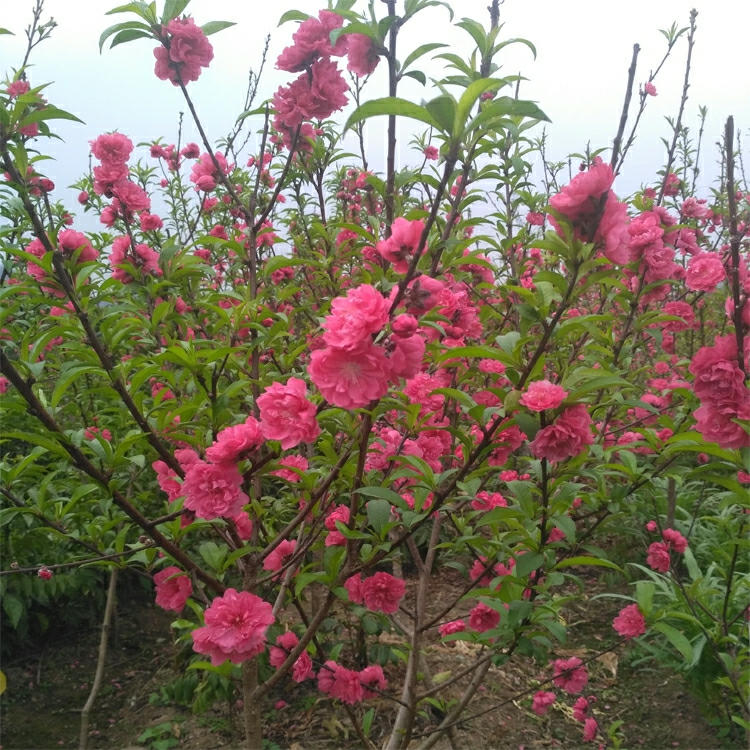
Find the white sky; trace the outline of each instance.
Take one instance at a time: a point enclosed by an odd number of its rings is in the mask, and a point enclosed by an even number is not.
[[[633,42],[642,45],[636,81],[643,82],[662,56],[667,44],[658,31],[675,21],[686,27],[691,7],[699,10],[690,92],[684,122],[697,126],[699,104],[709,108],[701,167],[704,194],[716,172],[717,142],[730,113],[741,132],[750,131],[750,67],[747,62],[747,35],[750,24],[750,4],[742,0],[630,0],[626,3],[596,0],[507,0],[501,5],[502,37],[525,37],[537,45],[537,61],[525,46],[514,45],[501,52],[502,76],[520,72],[530,80],[521,85],[521,98],[535,99],[550,118],[549,158],[562,160],[569,152],[582,151],[589,139],[593,148],[611,145],[618,124]],[[30,75],[33,85],[52,80],[47,99],[79,116],[86,124],[63,123],[56,129],[66,143],[52,141],[48,150],[58,161],[46,163],[47,174],[63,189],[87,170],[88,140],[101,133],[117,129],[139,142],[163,136],[168,143],[176,140],[177,113],[185,108],[179,89],[154,77],[153,42],[141,40],[98,53],[98,37],[106,27],[127,17],[103,15],[117,0],[46,0],[45,17],[53,16],[59,25],[52,37],[33,52]],[[211,20],[235,20],[237,26],[210,37],[216,51],[213,63],[189,89],[212,141],[228,133],[241,109],[249,67],[258,66],[266,33],[272,33],[270,52],[259,98],[264,99],[293,76],[273,69],[277,54],[289,43],[296,24],[275,27],[282,13],[296,7],[312,14],[325,5],[324,0],[193,0],[188,10],[200,25]],[[683,38],[655,83],[660,94],[649,102],[638,138],[616,187],[623,196],[635,190],[643,182],[652,182],[665,157],[660,137],[670,136],[664,116],[676,116],[682,85],[687,45]],[[416,46],[431,41],[448,42],[455,53],[467,55],[471,47],[467,33],[448,24],[448,14],[443,8],[430,8],[405,27],[400,38],[401,60]],[[25,46],[23,30],[30,21],[33,0],[0,0],[0,25],[15,31],[16,37],[0,36],[0,74],[21,63]],[[487,23],[489,0],[451,0],[457,20],[465,16]],[[383,127],[371,123],[367,144],[374,168],[382,167]],[[399,95],[418,101],[435,95],[408,78],[400,85]],[[385,66],[381,63],[364,98],[385,96]],[[400,163],[411,160],[407,146],[411,125],[404,123],[400,146]],[[426,56],[421,68],[437,78],[441,69]],[[186,112],[185,140],[199,140]],[[55,195],[71,202],[74,194],[57,190]]]

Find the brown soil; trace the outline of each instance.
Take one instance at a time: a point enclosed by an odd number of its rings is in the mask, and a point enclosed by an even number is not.
[[[170,615],[152,607],[139,607],[121,616],[116,645],[110,649],[105,677],[91,722],[90,749],[206,750],[241,746],[241,712],[234,706],[216,704],[202,716],[158,698],[162,689],[179,677]],[[8,660],[3,667],[9,686],[2,698],[2,750],[77,748],[81,707],[86,701],[95,669],[98,633],[90,631],[48,643],[43,649]],[[720,742],[679,677],[660,669],[632,666],[628,650],[606,655],[589,665],[590,681],[584,693],[596,695],[595,712],[602,728],[619,719],[623,721],[624,748],[650,750],[710,750],[732,746]],[[558,691],[558,701],[544,718],[531,712],[529,696],[510,702],[456,729],[454,738],[457,750],[523,750],[583,747],[581,724],[572,719],[572,699]],[[264,718],[265,748],[299,750],[360,746],[347,715],[308,682],[300,686],[286,682],[271,695]],[[612,600],[579,601],[566,613],[571,639],[556,655],[588,657],[602,648],[599,643],[618,607]],[[470,705],[467,716],[506,700],[549,674],[548,669],[520,656],[499,668],[491,668],[485,687]],[[461,642],[446,644],[431,641],[427,652],[433,674],[461,670],[473,656],[472,646]],[[392,717],[392,704],[383,699],[368,702],[376,711],[370,738],[378,745]],[[436,610],[457,591],[461,581],[450,571],[442,571],[432,602]],[[162,727],[162,734],[139,744],[137,739],[147,728]],[[427,712],[419,720],[418,732],[440,722]],[[459,697],[461,682],[450,691],[450,697]],[[285,700],[288,706],[275,711],[273,703]],[[450,750],[447,739],[438,744],[438,750]],[[393,664],[385,672],[395,677]]]

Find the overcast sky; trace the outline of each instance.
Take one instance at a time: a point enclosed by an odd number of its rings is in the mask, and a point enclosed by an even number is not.
[[[521,72],[529,81],[521,85],[521,98],[536,100],[553,122],[549,129],[549,158],[562,159],[570,152],[610,145],[618,124],[633,43],[642,45],[636,81],[641,84],[660,60],[667,44],[657,29],[669,27],[674,20],[686,27],[691,7],[699,11],[690,93],[684,120],[690,127],[697,126],[699,104],[709,108],[702,162],[704,194],[715,174],[716,146],[727,116],[732,113],[741,132],[750,131],[750,67],[747,61],[747,37],[750,26],[750,3],[733,0],[630,0],[625,4],[602,0],[505,0],[501,7],[502,37],[525,37],[537,45],[537,59],[522,45],[509,46],[499,57],[504,75]],[[45,17],[53,16],[59,25],[52,37],[33,52],[30,76],[33,85],[54,81],[45,94],[51,102],[78,115],[86,125],[64,123],[56,129],[66,143],[52,142],[48,150],[58,160],[47,167],[48,175],[63,189],[87,169],[88,140],[101,133],[117,129],[139,143],[161,136],[174,143],[178,113],[185,108],[179,89],[154,77],[153,43],[143,39],[99,54],[98,39],[105,27],[127,18],[104,15],[116,0],[46,0]],[[215,50],[214,62],[189,89],[211,140],[226,134],[241,110],[248,69],[258,67],[266,34],[271,33],[269,61],[263,78],[260,99],[266,98],[293,76],[273,69],[277,54],[290,42],[296,23],[276,28],[283,12],[296,7],[312,14],[325,5],[324,0],[194,0],[187,9],[200,25],[212,20],[234,20],[238,25],[211,37]],[[677,114],[688,44],[682,40],[655,82],[659,95],[649,101],[637,142],[615,187],[624,196],[644,182],[652,182],[665,157],[660,137],[670,136],[664,117]],[[431,7],[404,29],[400,40],[401,60],[414,46],[433,41],[447,42],[457,54],[469,55],[471,47],[467,33],[450,25],[445,9]],[[1,0],[0,24],[16,33],[16,37],[0,36],[0,70],[8,72],[22,60],[25,43],[23,32],[31,17],[33,0]],[[451,0],[457,19],[466,16],[487,23],[487,0]],[[384,134],[381,125],[369,126],[368,147],[375,169],[382,165]],[[434,96],[434,91],[406,79],[398,93],[415,101]],[[372,78],[366,99],[385,95],[384,63]],[[408,153],[408,123],[403,126],[399,157],[402,164],[415,158]],[[421,67],[429,75],[440,76],[441,61],[430,62],[429,55]],[[199,140],[196,129],[188,122],[183,140]]]

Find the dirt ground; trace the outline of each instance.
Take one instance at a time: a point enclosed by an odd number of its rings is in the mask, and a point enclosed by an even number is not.
[[[110,651],[103,685],[92,717],[89,747],[94,749],[205,750],[240,746],[241,710],[224,702],[199,715],[158,696],[179,677],[170,615],[152,606],[139,606],[120,616],[116,644]],[[94,629],[54,639],[39,649],[7,659],[3,667],[9,686],[1,700],[1,750],[77,748],[81,708],[86,701],[94,673],[99,634]],[[621,719],[626,748],[649,750],[709,750],[733,747],[720,740],[679,677],[651,666],[633,666],[634,652],[622,650],[590,663],[590,681],[584,693],[596,695],[595,713],[602,727]],[[529,696],[509,703],[457,728],[454,738],[457,750],[523,750],[583,747],[581,724],[572,719],[572,699],[558,691],[559,700],[544,718],[531,712]],[[347,715],[309,681],[300,685],[285,680],[271,695],[263,719],[267,750],[312,750],[360,746]],[[618,608],[614,600],[579,601],[565,613],[570,629],[570,641],[555,653],[560,657],[579,656],[584,658],[601,649],[600,641]],[[507,699],[529,686],[529,680],[548,676],[547,670],[526,657],[513,658],[508,664],[490,670],[486,684],[466,711],[473,714]],[[446,645],[430,641],[427,654],[433,674],[461,669],[473,657],[472,646],[461,642]],[[379,699],[367,703],[376,709],[370,738],[378,745],[391,719],[393,703]],[[454,571],[441,571],[432,604],[437,611],[461,583]],[[425,713],[419,720],[418,732],[438,723],[436,716]],[[447,739],[437,746],[439,750],[451,750]],[[277,710],[272,706],[282,699],[288,705]],[[451,697],[459,696],[460,682]],[[151,736],[138,740],[150,728]]]

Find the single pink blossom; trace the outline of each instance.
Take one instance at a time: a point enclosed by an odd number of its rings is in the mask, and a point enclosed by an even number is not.
[[[642,635],[646,632],[645,620],[637,604],[631,604],[620,610],[618,616],[614,618],[612,625],[619,635],[629,639]]]
[[[256,449],[263,443],[262,425],[253,417],[248,417],[243,423],[223,429],[217,434],[215,442],[206,450],[206,458],[213,463],[233,462],[239,460],[243,455]]]
[[[537,691],[533,697],[532,704],[532,709],[537,715],[542,716],[546,714],[551,706],[553,705],[556,699],[556,695],[554,692],[544,691]]]
[[[578,404],[568,408],[557,418],[553,424],[540,430],[530,445],[531,453],[538,458],[545,458],[552,462],[558,462],[577,455],[583,450],[584,446],[592,444],[594,439],[591,429],[592,421],[584,404]]]
[[[193,647],[197,653],[209,655],[213,665],[217,666],[229,659],[237,665],[261,653],[265,647],[267,629],[274,621],[271,605],[255,595],[244,591],[238,592],[230,587],[222,596],[215,598],[205,613],[205,626],[192,631]]]
[[[500,613],[482,602],[480,602],[470,611],[469,622],[469,627],[480,633],[495,629],[498,625],[500,621]]]
[[[692,256],[688,264],[685,279],[686,286],[693,291],[713,292],[718,284],[726,279],[726,272],[720,254],[712,252],[703,252]]]
[[[465,631],[466,627],[466,624],[464,620],[455,620],[443,624],[439,626],[438,631],[441,637],[444,637],[456,633]]]
[[[273,571],[278,571],[287,563],[294,553],[297,544],[295,540],[282,540],[277,546],[265,559],[263,563],[264,570]]]
[[[576,657],[572,657],[566,660],[562,659],[557,659],[553,664],[555,677],[553,681],[556,686],[561,688],[571,694],[575,694],[580,693],[588,682],[588,673],[580,658]]]
[[[320,428],[317,421],[316,406],[307,399],[307,387],[305,381],[291,376],[285,385],[277,382],[270,385],[256,401],[260,411],[260,423],[264,436],[268,439],[281,441],[281,449],[286,450],[294,447],[302,442],[313,443],[320,433]]]
[[[154,575],[154,581],[156,588],[156,604],[164,609],[179,612],[183,609],[187,600],[192,593],[192,584],[189,576],[177,567],[171,565]]]
[[[198,80],[202,68],[208,67],[214,56],[213,48],[202,29],[196,25],[193,18],[173,18],[162,32],[165,33],[164,45],[153,49],[156,60],[155,73],[160,80],[169,80],[176,86]]]
[[[528,387],[526,393],[520,398],[520,403],[533,411],[542,411],[559,407],[568,394],[561,386],[554,384],[547,380],[533,381]]]
[[[663,542],[654,542],[649,547],[646,562],[651,568],[659,572],[665,573],[669,570],[671,562],[668,545]]]
[[[348,49],[348,64],[347,69],[359,77],[364,77],[371,74],[376,68],[380,60],[380,56],[378,50],[367,35],[354,33],[347,35]]]
[[[244,479],[234,463],[223,463],[211,464],[199,460],[190,466],[186,472],[182,487],[185,497],[184,507],[195,512],[198,517],[208,520],[223,517],[235,517],[250,500],[240,488]]]
[[[381,611],[388,615],[396,612],[405,593],[406,585],[404,581],[384,572],[378,572],[362,582],[362,595],[366,607],[372,611]]]
[[[324,320],[323,327],[327,330],[322,339],[330,346],[350,350],[355,349],[371,336],[382,330],[389,320],[389,303],[375,288],[368,284],[364,284],[349,291],[346,296],[334,299],[331,305],[331,314]]]

